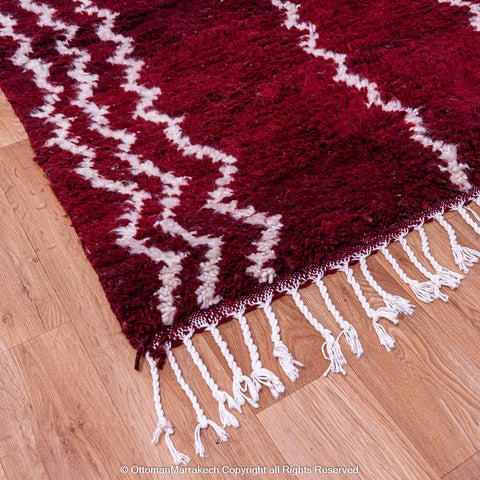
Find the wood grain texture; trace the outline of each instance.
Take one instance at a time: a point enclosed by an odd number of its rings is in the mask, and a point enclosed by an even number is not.
[[[2,329],[0,331],[0,352],[36,336],[65,322],[59,300],[55,293],[55,287],[50,283],[36,252],[29,240],[22,225],[23,219],[19,218],[15,212],[15,208],[7,198],[9,187],[0,181],[0,240],[2,247],[2,254],[0,258],[0,289],[3,300],[0,305]],[[4,165],[7,157],[13,159],[7,152],[10,147],[2,147],[0,151],[0,165]],[[16,155],[21,155],[20,150],[13,149]],[[3,181],[7,178],[0,173]],[[52,301],[46,301],[46,297],[50,297]]]
[[[78,265],[76,261],[85,259],[80,243],[65,214],[50,188],[48,182],[39,166],[32,162],[33,153],[27,141],[23,141],[11,146],[0,149],[0,187],[4,192],[14,214],[25,232],[20,244],[30,245],[34,252],[36,261],[40,263],[45,279],[36,281],[43,284],[47,290],[54,284],[54,288],[50,296],[64,298],[66,290],[74,290],[81,293],[81,286],[75,272],[82,269],[82,264]],[[56,322],[52,322],[52,326],[56,326]]]
[[[0,147],[13,144],[19,141],[27,139],[27,135],[18,118],[15,114],[11,106],[8,102],[3,92],[0,90]]]
[[[480,385],[479,322],[480,267],[473,268],[458,290],[450,293],[450,303],[420,304],[379,254],[367,260],[373,274],[386,290],[409,298],[417,305],[414,317],[402,317],[398,326],[381,321],[398,344],[390,354],[381,346],[369,320],[342,274],[324,279],[339,310],[357,329],[366,354],[357,360],[342,337],[341,344],[348,362],[346,375],[321,376],[329,364],[322,354],[322,338],[299,312],[289,296],[273,303],[284,341],[296,359],[304,363],[299,380],[292,384],[273,357],[270,326],[262,310],[246,315],[265,367],[276,373],[286,386],[286,394],[275,402],[267,388],[262,389],[259,410],[245,405],[243,415],[236,413],[241,428],[228,430],[230,442],[221,444],[211,428],[201,433],[209,457],[199,460],[193,450],[194,411],[167,364],[161,375],[161,392],[166,415],[177,429],[172,438],[177,448],[193,458],[191,466],[256,466],[327,462],[333,466],[355,461],[362,468],[358,478],[447,478],[465,467],[472,480],[480,476],[480,467],[473,457],[480,451],[479,402]],[[119,474],[120,465],[168,466],[172,461],[162,438],[158,446],[149,443],[156,422],[148,364],[142,363],[140,373],[133,369],[135,354],[123,335],[74,232],[41,171],[32,160],[33,155],[21,125],[8,117],[10,108],[0,96],[0,139],[6,139],[0,149],[0,259],[2,328],[0,332],[0,426],[0,479],[36,478],[152,478],[149,474]],[[174,352],[184,375],[209,418],[218,422],[218,406],[184,346]],[[226,362],[209,333],[196,336],[193,342],[220,388],[231,393],[231,376]],[[251,372],[251,362],[237,323],[231,322],[219,327],[237,361],[247,375]],[[302,290],[302,297],[318,320],[338,336],[340,332],[314,285]],[[426,226],[434,254],[443,265],[456,270],[445,234],[434,222]],[[446,214],[464,245],[480,248],[479,238],[457,214]],[[397,244],[389,248],[412,277],[421,279]],[[355,265],[354,272],[373,307],[378,309],[383,302],[370,290]],[[222,471],[204,478],[240,478]],[[415,233],[408,240],[422,258]],[[294,479],[292,472],[275,474],[278,479]],[[174,478],[189,479],[202,477],[187,473]],[[250,473],[241,478],[274,478]],[[172,475],[155,474],[153,478],[171,479]],[[322,478],[326,476],[305,475],[299,478]]]
[[[452,471],[450,473],[443,477],[443,480],[474,480],[479,478],[480,466],[480,453],[477,453]]]
[[[365,314],[359,315],[359,306],[357,300],[352,300],[352,295],[343,293],[349,291],[343,276],[335,275],[326,280],[341,312],[348,318],[358,318],[355,323],[366,354],[360,361],[350,361],[350,369],[356,373],[374,394],[377,399],[436,470],[439,475],[443,475],[460,462],[479,449],[480,432],[476,420],[480,414],[478,399],[480,372],[477,365],[466,353],[460,340],[455,341],[455,333],[462,339],[463,335],[453,328],[451,336],[446,333],[443,325],[445,317],[451,320],[459,315],[452,305],[446,305],[437,300],[427,306],[417,304],[414,316],[402,318],[398,326],[388,325],[388,321],[382,322],[397,341],[395,349],[391,352],[379,347],[377,338]],[[381,283],[387,291],[411,297],[405,289],[402,293],[401,284],[394,285],[395,277],[391,274]],[[379,269],[373,269],[373,259],[382,265],[381,258],[376,256],[369,260],[376,277]],[[318,303],[313,297],[310,301],[312,308]],[[354,268],[360,281],[358,269]]]
[[[118,415],[73,327],[68,323],[11,350],[2,356],[2,372],[7,372],[7,377],[2,376],[1,424],[4,437],[0,458],[9,478],[35,479],[40,478],[81,478],[88,479],[111,478],[128,457],[140,457],[127,429]],[[21,424],[9,421],[9,417],[22,418]],[[92,410],[96,412],[95,418],[91,414]]]
[[[291,395],[265,410],[258,415],[264,425],[271,433],[290,465],[309,466],[315,471],[315,465],[330,467],[359,467],[359,474],[350,476],[364,480],[379,478],[387,478],[391,480],[422,480],[439,478],[377,401],[371,393],[365,391],[364,385],[354,374],[350,374],[340,384],[334,376],[323,379],[318,379]],[[328,474],[328,478],[340,479],[349,477],[344,473]],[[303,445],[307,438],[321,441],[317,448],[313,442],[308,445]],[[311,478],[311,472],[306,471],[298,476],[303,479]],[[317,478],[321,476],[317,471]]]
[[[3,468],[0,463],[0,480],[7,480],[7,478]]]

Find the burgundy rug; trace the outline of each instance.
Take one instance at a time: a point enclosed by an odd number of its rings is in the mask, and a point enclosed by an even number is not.
[[[323,353],[330,362],[329,371],[344,372],[343,347],[361,356],[362,348],[354,327],[336,309],[321,278],[328,273],[343,271],[370,319],[382,345],[390,350],[395,342],[378,320],[384,318],[396,322],[399,315],[413,313],[409,301],[384,291],[370,273],[366,259],[374,251],[380,251],[421,302],[447,298],[443,287],[456,288],[462,276],[441,266],[431,254],[422,223],[434,219],[447,231],[457,266],[466,272],[480,254],[459,244],[454,231],[441,214],[454,209],[479,233],[476,214],[463,205],[477,198],[480,179],[480,1],[440,0],[368,0],[308,0],[296,3],[280,0],[47,0],[0,0],[0,84],[27,130],[37,157],[73,224],[96,271],[123,331],[140,357],[145,355],[153,373],[155,400],[159,421],[154,441],[163,433],[176,463],[188,461],[172,444],[173,428],[166,419],[160,403],[157,366],[168,360],[199,418],[195,436],[196,453],[204,454],[199,431],[211,425],[225,441],[225,426],[239,424],[230,409],[240,409],[246,400],[255,406],[263,384],[277,397],[285,388],[276,375],[262,366],[244,312],[262,307],[272,328],[273,352],[290,379],[297,379],[299,365],[280,338],[280,329],[270,304],[277,295],[290,294],[311,325],[324,336]],[[220,425],[206,418],[191,387],[185,382],[171,348],[184,342],[219,404]],[[201,329],[213,335],[232,371],[232,393],[219,390],[190,340]],[[216,326],[232,317],[239,322],[253,363],[247,375],[236,362]],[[300,286],[315,281],[337,325],[331,332],[310,314],[298,291]],[[386,247],[397,240],[425,278],[422,282],[408,277]],[[364,277],[385,302],[385,307],[373,310],[348,264],[359,261]],[[422,238],[423,264],[414,254],[404,236],[415,228]]]

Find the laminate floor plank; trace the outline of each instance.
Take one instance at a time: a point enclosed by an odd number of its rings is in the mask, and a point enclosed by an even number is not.
[[[425,307],[418,304],[413,317],[403,317],[397,327],[386,320],[380,321],[396,341],[396,346],[390,353],[380,346],[371,324],[365,313],[359,314],[359,302],[346,293],[350,287],[341,276],[335,275],[325,279],[333,298],[337,299],[337,306],[346,319],[358,319],[354,324],[358,331],[365,353],[359,361],[350,360],[348,368],[355,372],[419,450],[441,476],[480,449],[480,430],[476,422],[480,415],[478,399],[480,392],[480,373],[478,362],[473,360],[474,350],[470,357],[463,349],[464,334],[455,342],[442,324],[449,322],[459,314],[453,305],[447,305],[437,300]],[[308,297],[310,288],[303,293],[314,311],[319,305],[316,296]],[[389,284],[383,284],[387,291],[402,293],[401,286],[396,289],[390,288]],[[388,276],[390,283],[395,282],[394,276]],[[458,329],[452,329],[452,336]],[[377,260],[376,255],[370,262]],[[433,317],[438,321],[433,324]]]
[[[65,478],[100,479],[117,478],[120,466],[130,456],[139,457],[137,450],[110,399],[75,331],[70,324],[66,324],[12,349],[1,356],[2,369],[0,410],[2,431],[0,458],[8,478],[25,480],[43,478],[51,480]]]
[[[48,279],[35,249],[30,242],[21,221],[15,214],[13,208],[4,191],[0,189],[0,241],[1,245],[0,256],[0,294],[2,298],[0,305],[0,322],[2,326],[0,330],[0,352],[8,349],[55,327],[67,321],[63,313],[60,301],[56,295],[55,288]],[[0,150],[0,161],[1,163],[5,149]]]
[[[0,463],[0,480],[7,480],[7,478],[4,471],[3,467],[2,467]]]
[[[45,285],[45,289],[53,287],[52,293],[42,295],[43,298],[50,297],[61,297],[63,305],[67,292],[77,291],[77,297],[82,291],[78,273],[79,269],[89,267],[79,241],[63,209],[50,188],[49,183],[39,166],[32,162],[33,153],[29,144],[26,140],[0,150],[0,188],[4,191],[14,213],[22,227],[26,236],[19,244],[30,245],[34,252],[36,260],[43,269],[45,278],[38,280],[38,286]],[[81,296],[78,300],[81,306],[84,300]]]
[[[409,479],[413,480],[440,479],[432,469],[372,395],[366,394],[364,384],[354,375],[350,375],[340,382],[333,376],[326,379],[317,379],[303,388],[264,410],[258,415],[291,466],[303,466],[313,471],[304,471],[297,476],[302,479],[322,478],[321,471],[315,470],[316,466],[358,468],[358,474],[337,473],[325,474],[328,478],[336,479],[357,478],[364,480],[378,479],[401,480]],[[314,443],[305,443],[306,438],[321,440],[322,445],[316,448]]]
[[[12,107],[8,102],[3,92],[0,89],[0,147],[12,144],[24,140],[28,138],[23,126],[14,112]]]
[[[480,453],[477,453],[452,471],[450,473],[443,477],[443,480],[475,480],[479,478],[480,466]]]

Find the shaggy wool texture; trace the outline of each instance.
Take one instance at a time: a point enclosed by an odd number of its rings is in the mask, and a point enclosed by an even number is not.
[[[271,319],[270,300],[283,293],[297,294],[298,286],[315,280],[320,287],[322,275],[342,268],[358,291],[347,264],[381,250],[413,228],[476,197],[480,177],[480,1],[418,0],[414,2],[395,0],[306,0],[295,3],[279,0],[0,0],[0,84],[25,126],[37,157],[73,224],[126,336],[139,353],[163,362],[171,348],[195,333],[237,316],[242,321],[247,310],[263,306]],[[427,302],[443,284],[436,277],[423,284]],[[389,348],[391,341],[372,316],[382,344]],[[464,266],[477,260],[464,249]],[[455,251],[454,233],[445,225]]]

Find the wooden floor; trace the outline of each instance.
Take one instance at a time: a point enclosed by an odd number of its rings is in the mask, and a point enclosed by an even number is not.
[[[177,429],[173,437],[176,447],[193,458],[189,466],[216,466],[220,473],[186,474],[135,473],[137,467],[160,467],[172,464],[163,438],[157,446],[149,443],[156,421],[152,396],[151,376],[145,362],[139,373],[133,369],[135,353],[122,335],[91,266],[87,262],[75,234],[33,157],[25,132],[2,95],[0,102],[0,459],[0,480],[167,479],[273,478],[277,479],[354,478],[367,480],[480,479],[480,266],[474,267],[447,304],[439,300],[427,305],[418,302],[414,316],[401,318],[399,325],[383,323],[398,344],[390,354],[380,345],[370,322],[343,276],[337,274],[325,280],[341,314],[356,326],[366,354],[358,361],[341,340],[348,361],[346,377],[336,374],[321,377],[328,365],[321,352],[321,340],[288,297],[273,303],[281,325],[284,341],[304,367],[299,380],[292,385],[272,358],[269,326],[261,311],[247,315],[264,364],[284,379],[288,391],[275,402],[268,391],[261,391],[261,408],[244,407],[239,429],[229,429],[230,442],[220,443],[211,428],[202,433],[208,458],[198,459],[193,448],[194,413],[168,366],[160,375],[165,413]],[[211,337],[207,334],[195,337],[194,342],[220,387],[229,390],[228,368]],[[174,351],[208,416],[218,421],[217,407],[184,347]],[[383,258],[376,255],[368,260],[371,271],[386,290],[414,299]],[[446,266],[455,269],[445,233],[436,223],[426,226],[435,256]],[[238,343],[239,325],[230,322],[220,329],[240,365],[247,371],[249,362],[243,342]],[[310,286],[301,293],[312,312],[328,327],[338,332],[316,288]],[[463,244],[480,248],[480,239],[455,213],[446,216],[456,228]],[[358,474],[315,474],[315,466],[360,468]],[[394,245],[391,250],[412,277],[421,279],[405,259],[403,251]],[[223,468],[267,467],[266,473],[222,473]],[[374,307],[381,305],[371,291],[362,283]],[[134,471],[124,475],[119,471],[122,464]],[[280,467],[280,474],[268,473],[268,467]],[[413,233],[408,240],[417,248],[418,240]]]

